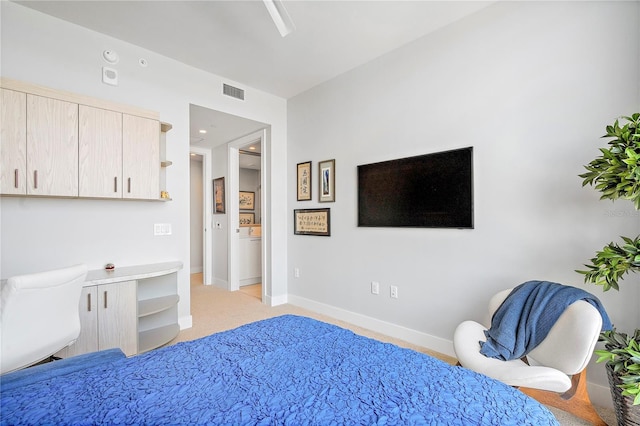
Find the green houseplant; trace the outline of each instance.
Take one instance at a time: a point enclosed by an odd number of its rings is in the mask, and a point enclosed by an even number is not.
[[[604,138],[611,138],[607,147],[600,149],[601,155],[585,166],[587,172],[579,176],[583,179],[583,186],[591,185],[602,194],[600,199],[626,199],[632,202],[636,210],[640,212],[640,112],[632,115],[623,117],[612,125],[606,127]],[[640,424],[640,330],[636,329],[631,335],[613,330],[601,333],[600,341],[604,343],[605,349],[597,350],[598,362],[606,362],[619,424]],[[576,271],[585,275],[585,282],[603,286],[603,292],[612,289],[619,290],[618,281],[627,273],[640,271],[640,235],[634,238],[622,237],[622,243],[609,243],[590,260],[586,270]],[[628,410],[618,407],[620,400],[634,406]]]

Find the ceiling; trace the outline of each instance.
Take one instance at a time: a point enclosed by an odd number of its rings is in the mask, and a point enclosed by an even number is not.
[[[244,118],[218,111],[196,105],[190,104],[190,146],[211,148],[251,134],[268,126],[268,124]],[[242,155],[240,157],[240,167],[245,168],[256,169],[260,169],[260,161],[256,161],[255,157]],[[253,146],[252,152],[260,153],[260,144],[250,144],[244,147],[247,151]]]
[[[488,6],[496,1],[439,1],[419,0],[371,1],[365,0],[345,1],[311,0],[283,1],[296,29],[285,37],[281,37],[262,0],[238,1],[116,1],[74,0],[14,1],[19,4],[133,44],[236,82],[240,85],[261,90],[287,99]],[[211,129],[219,137],[234,136],[222,143],[249,133],[256,123],[235,122],[229,115],[214,116],[200,110],[203,121],[192,122],[192,130]],[[200,143],[218,144],[222,141],[206,135]],[[202,137],[191,132],[192,139]]]

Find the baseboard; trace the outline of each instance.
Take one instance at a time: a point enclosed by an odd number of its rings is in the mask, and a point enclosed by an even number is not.
[[[226,290],[227,288],[228,290],[228,282],[225,280],[218,278],[213,278],[213,283],[212,283],[214,286],[222,288]]]
[[[243,286],[248,285],[258,284],[262,282],[262,277],[250,277],[252,278],[241,279],[239,282],[239,286]]]
[[[597,406],[608,408],[613,408],[613,403],[611,393],[609,386],[605,386],[595,383],[587,382],[587,388],[592,405]],[[601,367],[604,368],[604,365]]]
[[[187,329],[192,327],[192,317],[193,316],[189,315],[188,316],[184,316],[179,318],[178,321],[179,327],[180,325],[180,330],[182,330]]]
[[[287,295],[281,296],[272,296],[266,295],[266,304],[271,307],[272,307],[289,303],[289,300]]]
[[[417,345],[439,352],[446,355],[455,357],[452,341],[444,339],[398,325],[363,315],[294,295],[288,295],[288,303],[306,309],[325,315],[374,331]]]
[[[190,269],[190,274],[198,273],[202,273],[203,271],[203,267],[201,266],[191,266]]]

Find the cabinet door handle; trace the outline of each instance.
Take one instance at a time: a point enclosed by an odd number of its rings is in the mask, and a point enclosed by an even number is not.
[[[19,186],[19,180],[18,182],[19,176],[19,171],[20,170],[16,169],[14,171],[14,184],[15,188],[18,188]]]
[[[107,295],[107,291],[104,291],[104,308],[106,309],[108,308]]]
[[[36,170],[34,170],[34,189],[37,189],[38,187],[38,171]]]
[[[90,312],[91,312],[91,293],[88,293],[87,296],[87,301],[88,299],[87,306],[87,311]]]
[[[131,193],[131,179],[129,176],[128,181],[128,193]]]
[[[114,177],[114,192],[117,192],[118,188],[117,177],[118,176]]]

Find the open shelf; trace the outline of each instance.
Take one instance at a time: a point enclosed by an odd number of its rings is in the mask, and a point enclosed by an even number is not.
[[[165,326],[145,331],[139,333],[138,348],[138,353],[142,353],[161,346],[170,341],[178,335],[180,328],[178,324],[170,324]]]
[[[170,294],[172,295],[168,295],[150,299],[142,300],[138,300],[138,318],[154,314],[168,309],[176,305],[179,301],[179,295],[175,294]]]

